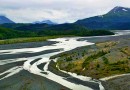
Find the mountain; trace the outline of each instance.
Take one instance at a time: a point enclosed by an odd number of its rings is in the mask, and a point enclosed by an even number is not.
[[[5,24],[8,26],[8,28],[1,26],[4,25],[6,25],[4,24],[3,24],[1,25],[0,26],[0,40],[7,39],[16,38],[29,37],[33,37],[48,36],[63,36],[61,35],[65,36],[63,35],[72,36],[97,36],[101,35],[99,36],[104,35],[113,35],[114,33],[108,30],[89,30],[86,28],[85,27],[74,24],[66,24],[56,25],[52,26],[54,25],[47,26],[45,25],[44,27],[44,24],[16,24],[16,25],[14,24]],[[20,29],[22,30],[18,30],[18,28]],[[12,28],[9,28],[10,27]]]
[[[18,38],[27,37],[31,37],[36,36],[36,33],[31,32],[27,32],[15,30],[13,29],[7,28],[0,26],[0,40],[5,39]]]
[[[119,16],[127,14],[130,15],[130,8],[120,7],[118,6],[112,9],[112,10],[107,13],[113,15],[118,15]]]
[[[45,27],[44,30],[55,30],[64,31],[77,30],[82,30],[80,29],[84,30],[82,29],[88,29],[86,27],[75,24],[64,23],[64,24],[53,25]]]
[[[8,18],[4,16],[0,16],[0,24],[9,23],[15,23],[9,19]]]
[[[18,24],[15,23],[13,24],[1,24],[0,26],[3,27],[12,29],[20,31],[31,31],[36,32],[46,30],[55,30],[64,31],[75,30],[88,29],[86,27],[75,24],[64,23],[64,24],[50,25],[45,23],[41,24],[35,23],[37,24],[24,24],[16,23]]]
[[[120,7],[119,6],[114,8],[106,14],[98,16],[96,16],[88,18],[81,20],[77,20],[79,21],[75,22],[76,24],[84,26],[88,28],[89,29],[96,29],[94,30],[99,29],[107,29],[105,30],[112,29],[119,29],[121,30],[126,29],[124,30],[130,29],[130,8]]]
[[[38,32],[38,35],[43,36],[54,36],[61,35],[59,36],[63,35],[76,36],[92,36],[107,35],[112,35],[115,33],[108,31],[110,30],[95,30],[97,31],[93,30],[88,30],[86,27],[75,24],[71,24],[65,23],[66,24],[62,24],[50,26],[46,27],[42,30]]]
[[[46,24],[46,23],[41,24],[35,23],[37,24],[27,23],[11,23],[13,24],[9,23],[11,24],[1,24],[0,26],[3,27],[12,29],[20,31],[31,31],[35,32],[43,30],[45,30],[46,27],[53,26],[53,25]]]
[[[36,24],[48,24],[50,25],[54,25],[58,24],[49,20],[45,20],[43,21],[37,21],[33,23]]]
[[[23,31],[34,31],[35,32],[43,30],[47,27],[51,25],[45,23],[41,24],[36,24],[38,23],[34,24],[25,24],[20,26],[16,25],[16,27],[12,29]]]

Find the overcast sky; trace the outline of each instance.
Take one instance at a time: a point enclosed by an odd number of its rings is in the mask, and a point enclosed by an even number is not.
[[[0,0],[0,15],[5,15],[9,18],[18,23],[27,23],[31,22],[45,20],[49,20],[47,19],[60,23],[69,22],[73,22],[79,19],[87,18],[87,17],[104,14],[106,13],[114,7],[117,6],[130,7],[130,0]]]

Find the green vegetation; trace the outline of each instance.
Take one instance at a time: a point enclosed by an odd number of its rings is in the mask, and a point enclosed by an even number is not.
[[[0,25],[0,44],[4,44],[21,43],[28,42],[43,41],[47,40],[47,39],[60,37],[69,36],[91,36],[108,35],[112,35],[115,33],[108,31],[103,30],[99,30],[93,31],[95,30],[89,30],[84,27],[78,25],[72,24],[53,25],[41,24],[2,24],[4,25]]]
[[[5,39],[5,40],[0,40],[0,45],[3,45],[3,44],[26,43],[26,42],[39,42],[39,41],[45,41],[49,39],[54,39],[55,38],[63,37],[63,36],[44,36],[44,37],[28,37],[28,38],[15,38],[15,39]],[[64,37],[65,37],[65,36]]]
[[[88,56],[83,63],[82,67],[84,68],[85,67],[89,64],[89,62],[93,60],[103,56],[109,52],[103,51],[99,51],[98,53]]]
[[[58,60],[57,65],[58,63],[59,68],[66,71],[75,73],[86,76],[89,76],[97,79],[113,75],[121,74],[130,73],[130,54],[129,39],[125,39],[125,40],[114,41],[110,41],[98,43],[95,45],[90,46],[86,47],[82,47],[78,49],[63,53],[55,57],[61,57]]]
[[[18,31],[6,28],[0,27],[0,38],[1,40],[6,39],[16,38],[27,37],[32,37],[37,36],[34,32],[30,32]]]
[[[102,57],[102,58],[104,62],[104,64],[109,64],[109,60],[105,57]]]
[[[109,31],[103,30],[95,30],[97,31],[91,30],[84,30],[86,29],[82,30],[78,29],[80,30],[68,30],[64,31],[60,30],[44,30],[39,32],[38,35],[43,36],[50,36],[61,35],[65,35],[78,36],[97,36],[107,35],[111,35],[115,34]]]
[[[66,61],[72,61],[72,57],[68,57],[67,56]]]

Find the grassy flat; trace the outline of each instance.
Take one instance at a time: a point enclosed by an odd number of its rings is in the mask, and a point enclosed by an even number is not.
[[[52,39],[61,37],[65,37],[63,36],[46,36],[42,37],[32,37],[24,38],[20,38],[10,39],[0,40],[0,45],[9,44],[21,43],[34,42],[47,41],[48,39]]]
[[[128,39],[121,39],[123,40],[113,41],[101,42],[94,44],[96,45],[91,46],[83,47],[83,49],[78,49],[75,51],[70,52],[63,54],[61,54],[59,59],[57,63],[59,65],[60,69],[70,72],[76,73],[81,75],[88,76],[98,79],[101,78],[113,75],[129,73],[130,71],[130,40]]]

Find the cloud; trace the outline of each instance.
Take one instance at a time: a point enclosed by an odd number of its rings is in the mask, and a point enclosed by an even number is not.
[[[0,0],[0,14],[4,14],[5,15],[11,19],[16,22],[22,22],[27,23],[39,20],[45,20],[49,19],[54,21],[57,22],[61,23],[66,22],[73,22],[79,19],[87,18],[87,17],[104,14],[106,13],[113,8],[113,7],[118,6],[130,7],[129,0],[21,0]]]

